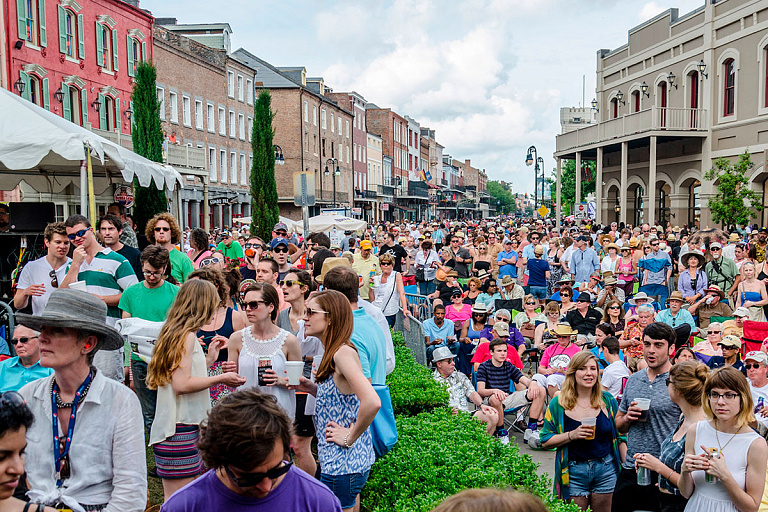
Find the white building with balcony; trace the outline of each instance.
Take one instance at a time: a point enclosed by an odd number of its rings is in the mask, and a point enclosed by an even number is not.
[[[578,173],[583,161],[596,161],[598,220],[604,223],[618,221],[636,225],[647,222],[677,225],[714,226],[706,202],[716,191],[716,184],[703,179],[717,157],[724,157],[734,161],[745,151],[750,151],[754,165],[750,172],[750,186],[765,198],[768,176],[765,153],[768,148],[768,4],[763,0],[704,0],[703,6],[683,16],[671,9],[630,30],[627,44],[613,50],[598,50],[597,55],[597,86],[593,106],[597,121],[580,127],[562,121],[563,133],[557,136],[555,156],[560,170],[563,160],[575,160]],[[556,203],[560,205],[560,183],[558,179]],[[577,198],[580,194],[580,179],[576,179]],[[765,224],[767,214],[754,222]]]

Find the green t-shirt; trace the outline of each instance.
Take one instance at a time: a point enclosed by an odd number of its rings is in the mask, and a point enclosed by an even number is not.
[[[221,252],[225,257],[230,258],[244,258],[244,253],[241,245],[236,241],[232,241],[231,246],[227,247],[222,240],[217,246],[217,251]]]
[[[192,262],[187,255],[184,254],[174,247],[169,253],[171,265],[171,274],[180,284],[186,281],[187,275],[195,270]]]
[[[171,306],[179,289],[178,287],[165,281],[162,286],[152,289],[147,288],[142,281],[125,290],[122,295],[118,307],[128,313],[133,317],[156,322],[163,322],[166,318],[167,312]],[[139,357],[131,353],[131,360],[141,360]]]

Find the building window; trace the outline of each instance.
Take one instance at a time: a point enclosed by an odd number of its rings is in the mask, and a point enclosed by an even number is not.
[[[353,157],[356,161],[357,159],[357,144],[354,144],[353,142]]]
[[[18,39],[27,41],[33,45],[38,45],[42,47],[47,46],[46,25],[45,4],[45,0],[17,0],[18,34]]]
[[[134,37],[127,35],[127,49],[128,75],[132,77],[136,77],[136,69],[139,64],[140,63],[146,60],[146,43],[140,41]]]
[[[241,140],[245,140],[245,116],[242,114],[238,114],[238,119],[239,137]]]
[[[178,124],[178,110],[177,97],[177,93],[173,91],[169,91],[170,113],[170,122]]]
[[[220,152],[220,160],[221,180],[222,184],[227,182],[227,157],[226,150],[222,149]]]
[[[164,88],[160,87],[156,87],[156,95],[159,106],[159,114],[161,121],[166,119],[165,107],[164,92]]]
[[[618,117],[618,99],[614,98],[610,100],[610,102],[611,118],[614,119]]]
[[[215,132],[215,110],[214,105],[209,103],[207,106],[207,127],[209,132]]]
[[[244,93],[243,80],[243,76],[238,74],[237,78],[238,98],[239,101],[244,101]]]
[[[339,115],[338,122],[338,132],[339,136],[342,136],[342,119]]]
[[[96,22],[96,28],[97,50],[97,62],[100,67],[107,71],[116,71],[118,68],[116,60],[117,39],[117,32],[105,24]],[[131,69],[128,70],[129,76],[135,76],[135,73],[131,75]]]
[[[330,128],[332,133],[335,133],[335,117],[333,113],[331,113],[330,122]]]
[[[313,123],[316,127],[317,125],[317,107],[313,105]]]
[[[222,135],[226,135],[226,120],[225,116],[226,116],[225,110],[223,107],[219,107],[218,111],[219,119],[219,134]]]
[[[734,59],[728,59],[723,63],[724,79],[723,116],[730,116],[734,114],[735,104],[735,63]]]
[[[234,111],[229,111],[229,135],[232,139],[236,137],[236,126],[235,115]]]
[[[346,137],[349,138],[350,136],[350,124],[348,120],[347,120],[345,124],[346,132]]]
[[[309,122],[308,106],[308,102],[304,100],[303,105],[303,112],[304,122]]]
[[[640,110],[640,91],[633,91],[631,96],[632,96],[633,113],[634,112],[639,112]]]
[[[60,36],[60,51],[69,57],[74,59],[78,57],[77,48],[79,35],[82,28],[82,18],[77,16],[74,12],[69,9],[59,6],[59,19],[60,29],[63,28],[63,32]]]
[[[182,121],[184,126],[191,127],[191,105],[190,98],[186,96],[182,96],[182,116],[183,114]]]
[[[763,74],[764,96],[763,100],[764,102],[764,107],[768,108],[768,45],[762,49],[763,57],[764,61],[763,62]]]
[[[235,97],[235,77],[234,72],[230,71],[227,72],[228,78],[227,83],[228,91],[228,95],[231,99]]]
[[[209,173],[210,181],[214,182],[217,181],[216,168],[216,149],[212,147],[209,147],[208,151],[209,169]]]
[[[252,138],[253,124],[253,118],[249,115],[247,119],[246,132],[246,138],[248,142],[251,142]]]
[[[240,184],[242,185],[246,185],[247,181],[247,176],[246,159],[245,154],[240,154]]]
[[[253,105],[253,96],[254,92],[253,81],[250,79],[246,79],[246,100],[249,105]]]
[[[63,83],[61,87],[63,94],[62,105],[63,103],[63,117],[73,123],[82,126],[87,120],[87,89],[80,90],[73,86]]]
[[[237,152],[231,152],[230,157],[230,177],[232,184],[236,184],[238,175],[237,170]]]
[[[195,122],[197,130],[203,130],[204,126],[203,117],[203,105],[201,100],[195,100]]]
[[[119,127],[119,99],[108,95],[99,94],[98,99],[101,106],[98,113],[99,115],[99,128],[106,131],[116,131]]]
[[[24,90],[21,94],[22,97],[43,108],[50,110],[49,95],[49,80],[46,78],[41,78],[37,75],[20,71],[19,74],[21,79],[24,84]]]
[[[320,120],[321,118],[321,128],[323,129],[327,129],[327,124],[326,111],[325,109],[321,109]]]

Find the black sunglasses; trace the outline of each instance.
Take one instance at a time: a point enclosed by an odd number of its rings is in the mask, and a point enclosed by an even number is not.
[[[80,230],[72,234],[68,234],[67,236],[69,240],[73,241],[77,238],[80,238],[84,236],[91,228],[86,228],[81,230]]]
[[[161,232],[159,231],[165,232],[170,231],[170,227],[155,227],[154,230],[156,232]]]
[[[293,464],[293,459],[291,455],[289,462],[281,461],[281,465],[271,469],[263,473],[249,473],[238,478],[233,473],[228,466],[225,466],[225,470],[230,479],[239,487],[242,488],[252,487],[257,485],[267,478],[271,480],[275,480],[284,475],[288,472]]]
[[[754,364],[744,364],[744,368],[747,370],[752,369],[759,369],[762,365],[758,363]]]
[[[245,310],[251,309],[256,311],[259,307],[259,304],[266,304],[266,302],[262,300],[255,300],[257,301],[243,302],[242,305]]]
[[[30,340],[39,338],[36,336],[31,336],[33,337],[28,337],[12,338],[11,341],[14,346],[19,343],[24,344],[28,343]]]
[[[290,250],[286,247],[283,247],[279,246],[273,249],[272,248],[272,252],[277,253],[288,253],[289,251]]]
[[[51,278],[51,286],[54,288],[58,288],[59,285],[57,277],[56,272],[55,270],[51,270],[49,273],[49,277]]]

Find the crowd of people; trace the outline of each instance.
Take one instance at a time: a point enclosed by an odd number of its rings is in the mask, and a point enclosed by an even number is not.
[[[391,328],[410,319],[424,336],[423,350],[436,382],[445,386],[456,414],[472,414],[502,444],[510,443],[509,428],[519,429],[530,449],[556,449],[553,477],[556,495],[597,511],[652,510],[759,510],[766,479],[768,410],[768,345],[747,336],[751,326],[761,326],[768,306],[767,229],[691,231],[671,227],[573,224],[558,229],[551,222],[508,219],[380,224],[333,240],[325,233],[310,233],[305,239],[277,222],[268,241],[235,228],[182,230],[172,214],[158,213],[141,232],[117,203],[95,225],[79,214],[45,228],[45,256],[24,265],[15,288],[16,327],[11,342],[16,355],[0,362],[0,453],[7,453],[4,491],[9,510],[138,511],[147,507],[147,478],[162,479],[166,512],[205,510],[223,506],[230,510],[359,510],[360,495],[376,457],[370,426],[383,403],[373,386],[383,385],[395,366]],[[155,465],[147,472],[144,448],[151,447]],[[26,444],[26,467],[19,463]]]

